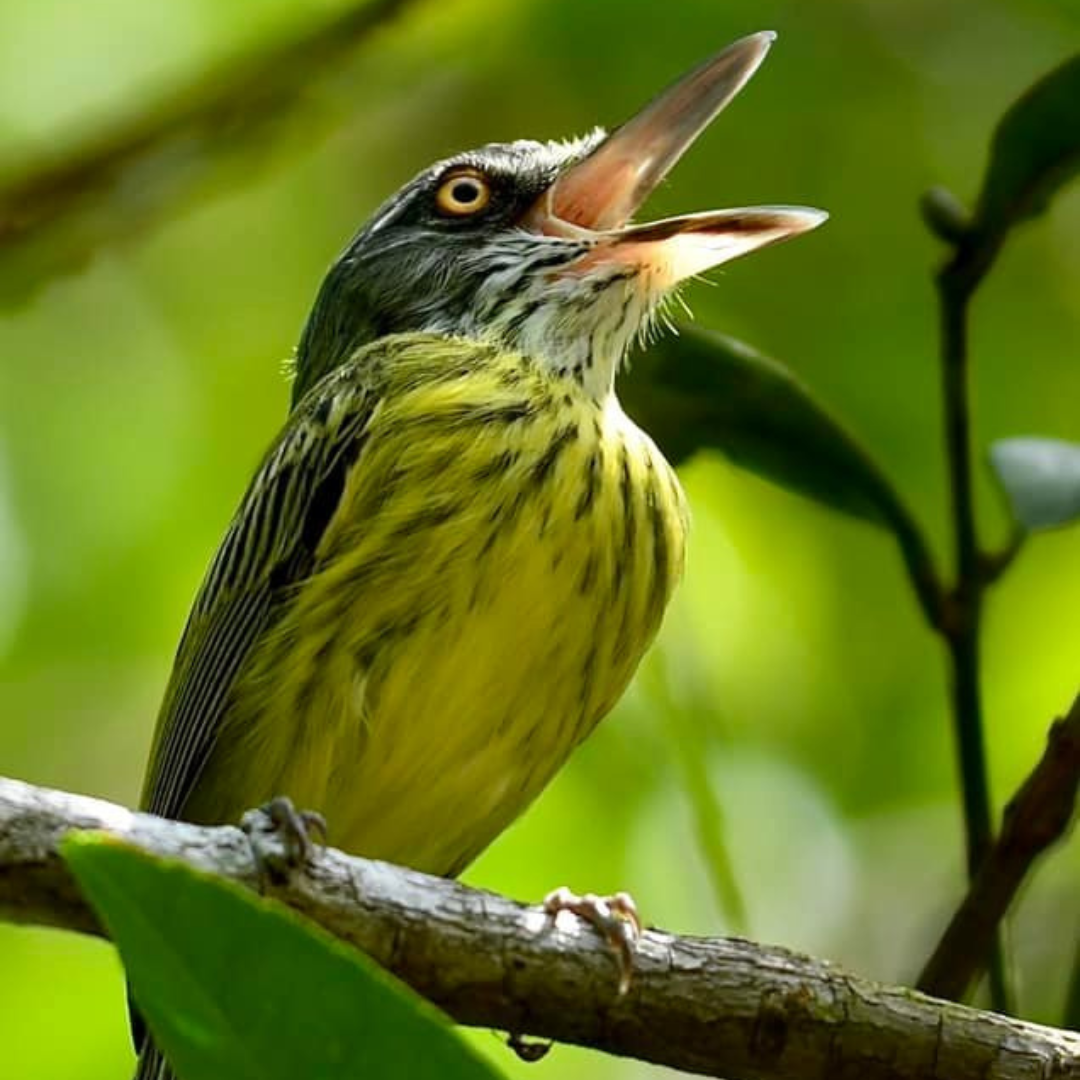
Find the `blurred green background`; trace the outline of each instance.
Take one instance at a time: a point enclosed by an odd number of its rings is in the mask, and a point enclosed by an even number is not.
[[[445,0],[415,3],[305,90],[305,105],[258,155],[242,155],[163,219],[0,313],[0,774],[134,803],[159,697],[188,605],[252,469],[286,413],[287,387],[281,373],[324,268],[378,201],[437,156],[491,140],[567,135],[621,120],[682,70],[738,35],[773,27],[781,36],[763,70],[652,200],[656,214],[754,202],[799,202],[828,208],[833,220],[815,235],[733,266],[686,293],[697,318],[785,360],[870,443],[947,554],[932,268],[942,253],[916,215],[916,196],[933,182],[973,197],[993,123],[1020,91],[1080,43],[1080,8],[1070,0],[671,0]],[[889,539],[710,459],[696,459],[683,472],[695,516],[689,571],[658,645],[632,691],[531,812],[470,869],[466,880],[531,900],[555,886],[633,891],[648,921],[677,931],[744,933],[837,960],[870,977],[911,980],[962,890],[961,833],[940,645],[923,624]],[[0,176],[12,174],[154,104],[201,71],[342,9],[341,0],[168,0],[6,0],[0,13]],[[978,441],[1031,432],[1080,440],[1080,197],[1075,189],[1015,239],[974,306],[975,424]],[[991,599],[984,655],[993,790],[999,807],[1037,759],[1049,720],[1070,702],[1080,670],[1080,532],[1036,538]],[[25,1080],[118,1078],[131,1068],[120,967],[109,945],[72,935],[0,926],[0,1073]],[[1075,840],[1042,864],[1011,922],[1025,1015],[1058,1021],[1079,920],[1080,847]],[[722,812],[749,925],[732,928],[712,893],[687,788],[687,761],[699,763]],[[486,1032],[470,1035],[511,1075],[619,1080],[659,1076],[662,1070],[559,1047],[541,1065],[521,1066]],[[143,187],[159,186],[178,163],[166,157],[129,182],[112,213],[138,215]],[[1006,535],[992,486],[979,482],[987,538]]]

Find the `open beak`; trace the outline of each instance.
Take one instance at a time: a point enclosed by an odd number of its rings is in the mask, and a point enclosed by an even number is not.
[[[740,40],[684,76],[603,141],[590,155],[562,173],[529,212],[523,224],[546,234],[591,239],[593,249],[574,264],[571,273],[606,264],[634,266],[654,272],[663,288],[744,254],[817,227],[828,217],[824,211],[799,207],[773,206],[704,212],[630,226],[630,218],[700,134],[755,73],[776,35],[763,31]]]

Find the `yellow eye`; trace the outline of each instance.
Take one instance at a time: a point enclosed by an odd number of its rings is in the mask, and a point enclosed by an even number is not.
[[[436,206],[440,213],[449,216],[461,217],[473,215],[484,209],[490,201],[491,191],[488,181],[482,174],[474,170],[466,170],[451,174],[441,184],[436,194]]]

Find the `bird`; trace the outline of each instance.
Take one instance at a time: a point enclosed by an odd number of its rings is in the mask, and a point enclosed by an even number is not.
[[[530,804],[622,695],[658,629],[684,568],[689,513],[677,477],[653,441],[621,410],[614,382],[630,348],[657,328],[680,284],[724,262],[817,227],[827,215],[805,207],[771,206],[709,211],[635,224],[631,218],[689,146],[756,71],[775,35],[764,31],[742,39],[690,71],[619,128],[569,140],[492,143],[432,164],[388,199],[347,245],[322,281],[296,350],[290,414],[251,481],[202,582],[183,632],[157,723],[140,806],[151,813],[203,824],[235,822],[243,811],[281,795],[324,816],[328,841],[348,852],[455,877]],[[147,1033],[136,1023],[140,1080],[174,1075]]]

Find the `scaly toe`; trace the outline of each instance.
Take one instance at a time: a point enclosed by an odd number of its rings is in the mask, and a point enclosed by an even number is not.
[[[317,834],[320,841],[325,842],[327,834],[326,818],[312,810],[298,810],[287,796],[277,796],[262,806],[245,812],[239,825],[249,839],[256,867],[262,884],[281,884],[312,860],[316,847],[311,834]]]
[[[549,893],[543,903],[544,911],[553,918],[561,911],[569,911],[590,924],[596,930],[615,953],[619,969],[618,994],[626,995],[632,981],[634,948],[642,933],[642,927],[636,904],[628,893],[622,891],[605,898],[591,893],[579,896],[564,886]]]

